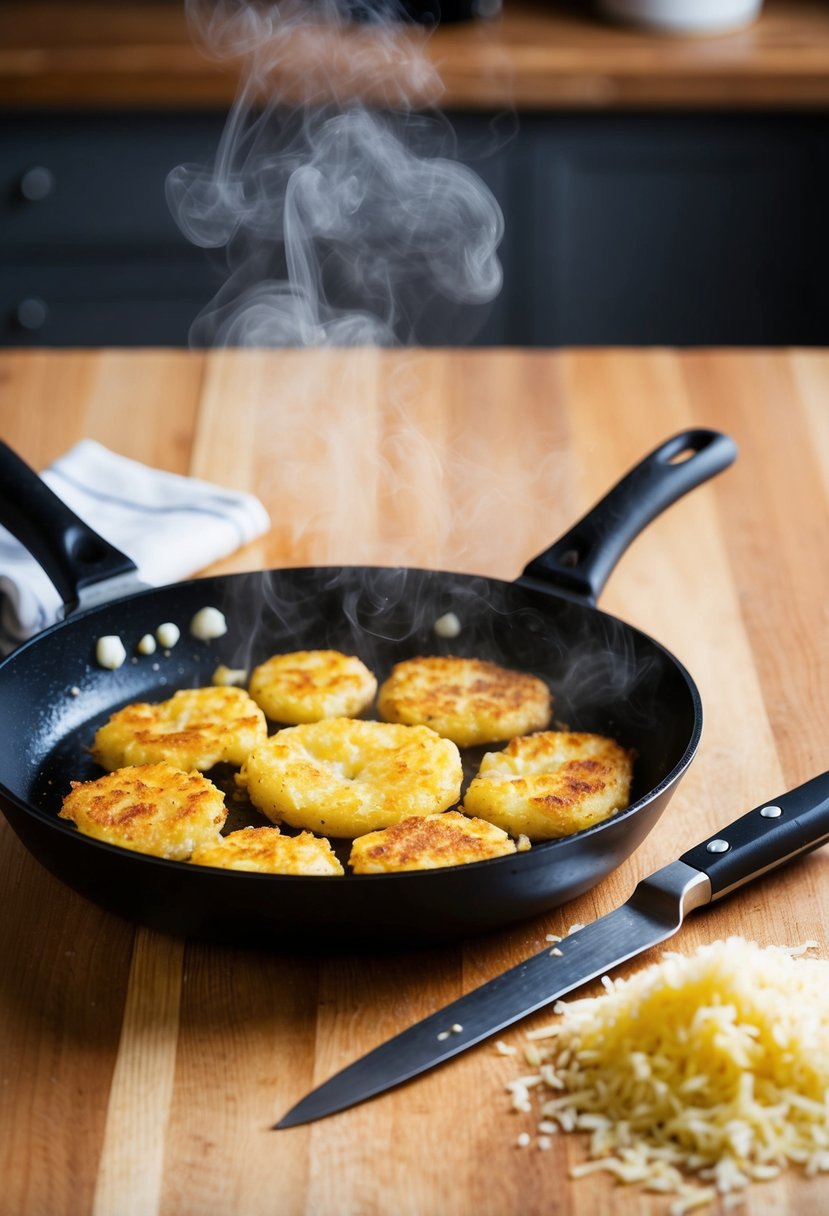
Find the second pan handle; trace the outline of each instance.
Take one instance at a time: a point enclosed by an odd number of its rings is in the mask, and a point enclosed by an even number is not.
[[[6,443],[0,440],[0,521],[24,546],[45,572],[62,598],[65,614],[142,588],[134,562],[118,550],[80,519]]]
[[[680,433],[665,441],[628,472],[599,502],[555,543],[528,563],[517,582],[554,591],[594,605],[611,572],[629,545],[653,519],[680,498],[729,466],[737,455],[737,446],[729,436],[713,430],[695,428]]]

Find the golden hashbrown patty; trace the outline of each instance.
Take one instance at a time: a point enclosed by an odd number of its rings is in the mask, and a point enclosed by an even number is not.
[[[156,703],[133,703],[116,712],[96,733],[92,750],[93,757],[104,769],[113,770],[129,765],[158,763],[165,761],[179,768],[206,770],[221,762],[240,765],[253,747],[267,738],[267,726],[263,712],[243,689],[232,687],[206,687],[177,691],[170,699]]]
[[[455,811],[439,814],[409,818],[389,828],[369,833],[354,840],[348,862],[355,873],[366,874],[428,869],[469,863],[516,852],[516,846],[504,830],[480,819],[474,819]]]
[[[198,772],[183,772],[165,763],[149,765],[126,767],[88,782],[71,782],[71,791],[63,801],[60,817],[74,823],[82,833],[115,845],[169,859],[186,860],[197,847],[213,844],[217,841],[227,813],[222,792]]]
[[[376,678],[360,659],[334,650],[305,650],[274,656],[254,669],[249,684],[250,694],[271,720],[278,723],[299,724],[337,717],[355,717],[370,704],[377,690]]]
[[[458,802],[462,778],[461,758],[454,744],[422,726],[414,727],[342,718],[285,728],[253,750],[245,762],[237,780],[247,788],[250,801],[275,823],[282,822],[328,836],[354,838],[372,830],[390,826],[410,816],[437,813]]]
[[[397,663],[380,689],[378,703],[380,715],[389,722],[426,725],[462,747],[501,741],[545,727],[550,720],[551,698],[547,685],[537,677],[513,671],[482,660],[452,657],[421,657]]]
[[[247,827],[231,833],[212,844],[196,849],[190,859],[192,863],[205,866],[278,874],[335,876],[344,874],[343,868],[333,851],[328,840],[317,837],[306,831],[296,836],[282,835],[278,827]]]
[[[586,733],[547,731],[512,740],[502,751],[487,753],[467,791],[464,803],[466,813],[486,819],[514,835],[523,834],[536,841],[572,834],[607,818],[628,805],[634,756],[613,740],[599,735]]]

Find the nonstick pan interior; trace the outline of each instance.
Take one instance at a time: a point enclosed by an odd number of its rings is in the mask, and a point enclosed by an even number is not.
[[[593,886],[629,855],[657,820],[697,747],[702,715],[696,688],[680,664],[652,639],[588,605],[509,583],[478,577],[422,570],[348,567],[281,571],[198,580],[139,594],[70,619],[21,647],[0,665],[0,724],[5,742],[2,775],[4,810],[27,847],[62,880],[113,910],[169,931],[225,940],[285,944],[335,939],[435,940],[506,924],[555,906]],[[533,846],[529,852],[469,866],[393,875],[304,878],[223,871],[157,860],[89,840],[55,817],[71,782],[101,775],[87,752],[96,729],[114,709],[133,700],[161,700],[179,688],[208,684],[217,665],[248,669],[274,652],[328,646],[359,655],[382,681],[394,663],[420,654],[450,654],[483,658],[544,677],[553,690],[555,725],[608,734],[637,752],[631,808],[610,820],[576,836]],[[131,654],[139,638],[168,619],[179,625],[182,638],[169,653],[135,657],[114,673],[97,666],[94,642],[103,634],[118,633]],[[191,637],[188,622],[207,604],[224,611],[229,633],[207,644]],[[433,623],[449,610],[462,622],[459,636],[447,641],[436,636]],[[481,753],[466,756],[471,769]]]

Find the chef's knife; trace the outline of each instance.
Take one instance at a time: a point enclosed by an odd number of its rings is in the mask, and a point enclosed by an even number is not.
[[[829,773],[824,773],[782,796],[756,808],[640,882],[625,905],[540,952],[392,1038],[329,1079],[294,1106],[275,1127],[281,1129],[313,1121],[373,1097],[441,1063],[673,935],[680,927],[686,914],[725,895],[774,868],[829,841]]]

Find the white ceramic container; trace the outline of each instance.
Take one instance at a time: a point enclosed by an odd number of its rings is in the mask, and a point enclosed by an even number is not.
[[[613,19],[668,33],[689,35],[725,32],[740,28],[752,22],[759,15],[763,0],[598,0],[599,10]]]

